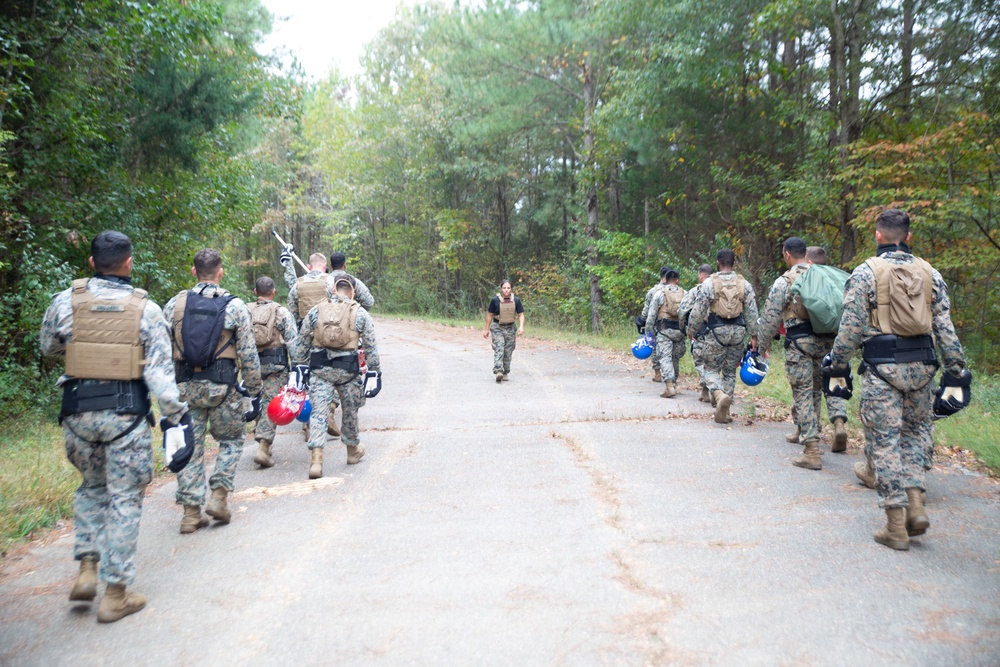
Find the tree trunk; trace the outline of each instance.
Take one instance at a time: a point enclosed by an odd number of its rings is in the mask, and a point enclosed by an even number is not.
[[[595,169],[595,139],[593,125],[593,115],[596,108],[596,85],[591,64],[591,56],[586,56],[584,63],[583,81],[584,103],[583,138],[585,163],[584,168],[590,183],[587,189],[586,202],[587,223],[585,229],[585,236],[587,237],[586,262],[590,268],[589,275],[591,310],[591,328],[593,333],[599,332],[601,327],[600,310],[602,303],[602,295],[599,282],[599,277],[594,269],[599,263],[597,244],[599,237],[598,192]]]
[[[863,50],[862,38],[859,20],[864,8],[864,0],[852,0],[846,25],[840,13],[837,0],[831,0],[833,28],[831,55],[831,65],[834,69],[838,92],[839,131],[836,142],[839,148],[839,156],[841,169],[849,165],[849,146],[861,136],[863,122],[860,110],[860,96]],[[855,214],[854,194],[855,190],[853,184],[846,184],[841,194],[840,237],[840,262],[844,267],[850,263],[857,251],[857,231],[852,224]]]
[[[912,74],[913,36],[915,17],[915,0],[903,0],[903,23],[901,41],[901,120],[904,124],[911,120],[911,111],[913,76]]]

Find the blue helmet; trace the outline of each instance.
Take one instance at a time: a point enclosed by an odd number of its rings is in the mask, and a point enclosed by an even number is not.
[[[748,386],[755,386],[760,384],[764,379],[768,371],[768,364],[758,353],[748,349],[745,354],[741,363],[739,374],[741,381]]]
[[[308,423],[310,418],[312,409],[311,402],[307,397],[302,404],[299,414],[296,417],[297,420],[304,423]]]
[[[648,339],[644,336],[637,339],[635,343],[631,346],[632,353],[634,357],[641,360],[644,359],[648,359],[652,354],[653,350],[653,346],[649,344]]]

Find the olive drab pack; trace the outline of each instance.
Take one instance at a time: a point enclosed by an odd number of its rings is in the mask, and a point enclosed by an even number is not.
[[[809,314],[798,294],[794,293],[792,289],[799,278],[808,271],[810,267],[797,264],[784,273],[782,277],[786,280],[789,290],[789,298],[783,310],[783,319],[786,321],[793,319],[806,320],[810,319]]]
[[[315,344],[328,349],[346,351],[357,351],[360,335],[357,328],[357,314],[360,304],[353,300],[342,299],[334,302],[326,301],[318,306],[318,318],[314,336]]]
[[[218,292],[212,297],[205,297],[193,290],[179,293],[175,303],[173,319],[174,342],[174,360],[182,360],[199,370],[206,368],[217,359],[237,359],[234,331],[224,329],[227,304],[236,297],[223,292]]]
[[[313,307],[327,299],[327,274],[322,274],[318,276],[310,276],[306,275],[299,278],[297,282],[298,310],[298,319],[302,320]]]
[[[804,309],[806,317],[810,322],[813,333],[822,334],[830,334],[838,332],[843,311],[843,301],[847,282],[850,277],[847,273],[833,266],[813,264],[808,270],[802,272],[791,284],[791,294],[798,306]],[[786,320],[789,312],[786,308]]]
[[[86,289],[89,278],[75,280],[72,284],[71,301],[73,313],[72,340],[66,347],[66,373],[76,379],[111,380],[124,381],[142,379],[145,353],[140,338],[140,326],[147,298],[147,291],[135,288],[127,298],[115,299],[100,298]]]
[[[664,296],[663,302],[659,307],[657,314],[657,320],[677,320],[679,317],[679,306],[685,295],[685,291],[677,285],[663,285],[662,292]]]
[[[728,319],[738,318],[742,313],[744,306],[745,278],[735,273],[732,279],[724,279],[715,273],[711,277],[714,295],[710,305],[710,310],[718,317]]]
[[[255,343],[259,351],[284,346],[283,336],[276,326],[279,304],[272,301],[259,301],[247,305],[251,313]]]
[[[498,323],[505,325],[513,324],[516,319],[516,302],[514,294],[511,293],[509,302],[504,301],[504,299],[501,294],[496,294],[499,301],[499,308]]]
[[[866,260],[876,279],[876,308],[871,311],[872,325],[884,334],[893,334],[904,337],[926,335],[932,332],[933,273],[931,265],[922,259],[914,257],[913,263],[896,264],[878,256]]]

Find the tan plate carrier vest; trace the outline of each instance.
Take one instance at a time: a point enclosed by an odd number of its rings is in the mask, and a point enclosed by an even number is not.
[[[677,320],[679,315],[679,306],[685,295],[685,291],[677,285],[664,285],[662,289],[664,296],[663,302],[659,307],[657,313],[657,320]]]
[[[109,299],[101,298],[86,289],[89,279],[85,278],[72,281],[71,301],[73,314],[72,340],[66,347],[66,373],[76,379],[109,380],[125,381],[141,379],[145,362],[144,348],[140,338],[140,327],[147,297],[146,290],[135,288],[127,298]]]
[[[303,319],[313,307],[327,299],[327,274],[322,274],[316,277],[303,276],[298,279],[297,284],[298,308],[298,319]]]
[[[496,294],[499,301],[499,313],[497,319],[498,323],[504,325],[514,324],[516,317],[516,302],[514,294],[511,293],[509,302],[504,301],[504,299],[500,294]]]
[[[357,329],[357,314],[360,304],[354,300],[321,303],[318,308],[318,316],[314,339],[315,344],[328,349],[342,351],[357,351],[360,335]]]
[[[714,273],[711,277],[714,294],[710,304],[710,311],[720,318],[731,319],[739,317],[744,309],[745,278],[736,273],[733,280],[724,280]]]
[[[933,270],[930,264],[923,259],[915,257],[912,264],[897,264],[880,257],[874,257],[865,260],[875,276],[876,286],[876,300],[877,308],[871,310],[872,326],[884,334],[894,334],[907,337],[931,334],[933,326],[932,302],[933,298]],[[901,268],[910,275],[917,274],[922,283],[922,296],[912,291],[916,286],[912,284],[906,285],[899,284],[894,273]]]
[[[798,264],[784,273],[783,277],[786,281],[788,285],[788,299],[783,310],[783,318],[786,322],[791,319],[797,319],[809,321],[809,315],[798,296],[792,293],[791,289],[795,281],[808,270],[808,267],[803,268]]]
[[[255,340],[258,351],[284,347],[284,340],[276,325],[279,304],[275,302],[264,302],[258,301],[247,305],[251,314]]]
[[[183,348],[182,327],[183,317],[186,306],[188,291],[186,290],[178,295],[175,305],[173,316],[174,345],[173,356],[174,361],[183,361]],[[223,328],[215,352],[215,359],[228,359],[237,360],[235,345],[226,345],[234,336],[234,332]],[[194,367],[195,372],[200,372],[205,369],[199,367]]]

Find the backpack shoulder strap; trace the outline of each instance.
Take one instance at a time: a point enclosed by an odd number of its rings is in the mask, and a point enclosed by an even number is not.
[[[914,257],[914,264],[921,272],[923,276],[925,288],[924,293],[924,300],[926,305],[930,307],[933,300],[933,268],[927,261],[921,258]]]
[[[876,308],[871,311],[872,326],[885,334],[892,333],[889,314],[889,282],[886,275],[889,269],[887,261],[879,257],[872,257],[865,260],[866,265],[870,268],[874,276],[876,285]]]

